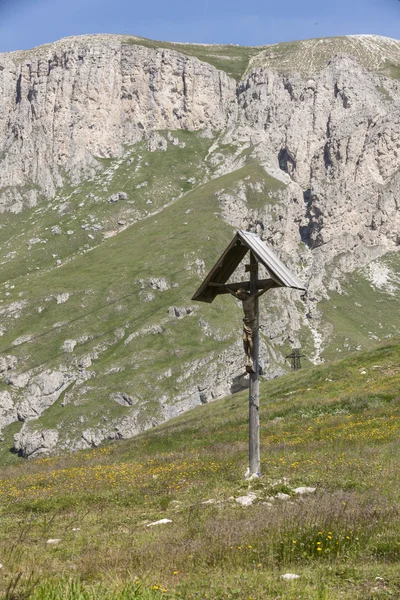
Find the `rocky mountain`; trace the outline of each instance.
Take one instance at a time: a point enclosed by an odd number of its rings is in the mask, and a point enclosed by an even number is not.
[[[240,307],[230,298],[220,298],[211,306],[197,305],[189,299],[238,227],[256,231],[309,287],[306,303],[294,291],[274,290],[262,297],[262,354],[265,378],[275,377],[289,368],[284,358],[293,346],[301,346],[308,362],[315,363],[363,347],[400,332],[396,295],[400,282],[400,41],[374,36],[354,36],[305,41],[250,48],[161,43],[134,37],[97,35],[70,38],[28,51],[0,55],[0,240],[1,244],[0,303],[0,427],[3,436],[0,449],[4,461],[16,459],[8,452],[11,446],[23,456],[36,456],[63,448],[73,450],[98,445],[102,440],[129,437],[201,403],[243,389],[247,384],[243,368]]]

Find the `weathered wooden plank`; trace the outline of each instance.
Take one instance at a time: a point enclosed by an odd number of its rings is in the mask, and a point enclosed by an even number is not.
[[[224,284],[230,277],[248,252],[248,247],[240,241],[237,234],[236,234],[232,241],[210,272],[192,298],[192,300],[196,300],[211,303],[216,296],[215,287],[208,285],[212,282]]]
[[[254,254],[258,261],[266,267],[270,275],[273,278],[283,287],[288,287],[302,290],[306,290],[304,284],[294,275],[293,275],[274,253],[256,234],[240,230],[237,233],[238,238],[244,242]]]
[[[227,293],[219,291],[217,284],[225,284],[234,272],[249,250],[253,252],[254,258],[266,268],[272,280],[274,280],[277,287],[289,287],[302,290],[305,290],[305,285],[296,278],[264,243],[256,234],[242,231],[238,231],[229,245],[203,282],[192,298],[194,300],[211,303],[219,293]]]
[[[254,265],[255,264],[249,264],[245,265],[245,272],[259,271],[258,270],[258,264]]]
[[[216,290],[216,295],[224,294],[228,294],[229,290],[236,291],[243,289],[249,292],[250,288],[250,282],[238,282],[226,284],[221,284],[217,282],[210,282],[208,285]],[[265,279],[261,280],[258,280],[256,284],[258,290],[271,289],[280,286],[274,280],[270,279]]]

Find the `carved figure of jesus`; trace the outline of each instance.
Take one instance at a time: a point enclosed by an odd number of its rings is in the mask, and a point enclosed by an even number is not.
[[[254,372],[253,367],[253,336],[257,329],[256,300],[259,297],[267,291],[267,289],[260,290],[259,292],[254,292],[252,293],[242,288],[236,291],[234,291],[228,288],[229,293],[242,302],[244,314],[243,323],[243,345],[246,358],[246,371],[250,373]]]

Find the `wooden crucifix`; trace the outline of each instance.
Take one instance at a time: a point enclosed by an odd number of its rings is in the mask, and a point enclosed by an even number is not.
[[[260,427],[259,408],[260,404],[259,381],[259,297],[268,290],[277,287],[288,287],[305,291],[305,287],[283,264],[256,234],[242,231],[238,231],[230,244],[191,299],[211,303],[217,295],[229,293],[242,302],[244,314],[243,323],[243,340],[246,359],[246,370],[249,374],[249,475],[260,476]],[[250,263],[246,265],[246,272],[250,272],[250,280],[246,282],[232,283],[226,283],[238,266],[250,250]],[[269,275],[269,279],[259,279],[259,264],[263,265]]]
[[[293,371],[296,371],[301,369],[301,360],[300,362],[301,357],[304,357],[304,355],[300,354],[300,350],[299,348],[295,348],[290,354],[285,357],[286,359],[290,359],[291,361],[291,366]]]

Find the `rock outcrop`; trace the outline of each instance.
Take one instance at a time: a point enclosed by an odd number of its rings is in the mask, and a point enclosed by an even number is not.
[[[32,379],[24,394],[24,398],[18,406],[18,418],[22,421],[27,421],[31,419],[35,419],[41,415],[45,410],[55,402],[71,383],[74,379],[74,376],[68,373],[63,373],[59,371],[47,371],[42,372]]]
[[[14,448],[23,458],[36,458],[40,456],[49,454],[56,449],[58,438],[58,431],[51,429],[37,430],[29,428],[24,425],[19,433],[14,435]]]
[[[7,390],[0,391],[0,435],[2,429],[7,425],[14,422],[18,419],[18,414],[11,395]]]

